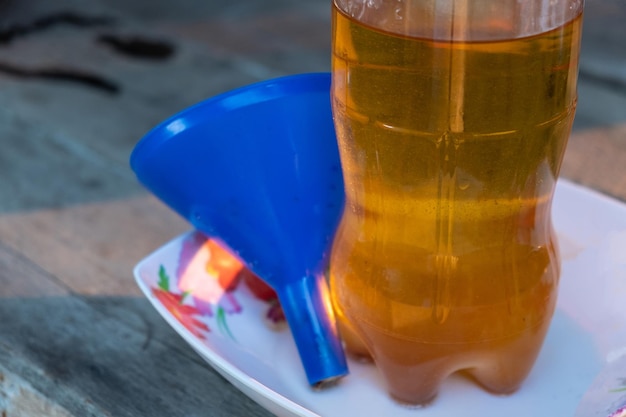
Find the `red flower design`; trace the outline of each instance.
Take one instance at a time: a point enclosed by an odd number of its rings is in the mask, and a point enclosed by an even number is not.
[[[241,313],[243,308],[236,298],[234,292],[242,280],[255,297],[271,305],[267,313],[267,318],[274,323],[285,322],[284,314],[273,289],[248,269],[226,249],[197,231],[183,241],[175,276],[172,280],[162,264],[159,269],[157,287],[152,289],[153,294],[170,313],[197,338],[206,339],[205,333],[210,331],[209,326],[198,317],[215,317],[219,330],[235,340],[226,321],[226,315]]]
[[[186,328],[195,336],[202,339],[206,339],[205,335],[202,333],[210,331],[209,327],[207,325],[193,316],[201,316],[201,312],[195,307],[183,304],[184,294],[176,294],[157,288],[153,288],[152,291],[154,295],[169,312]]]

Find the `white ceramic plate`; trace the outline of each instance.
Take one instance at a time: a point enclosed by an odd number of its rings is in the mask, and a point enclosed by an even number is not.
[[[208,253],[201,254],[202,242],[194,231],[173,240],[140,262],[133,271],[139,286],[156,309],[179,334],[213,367],[248,396],[278,416],[338,416],[449,417],[462,415],[468,417],[511,416],[516,417],[573,416],[579,402],[605,364],[626,353],[626,205],[561,179],[558,184],[553,209],[553,216],[560,242],[563,264],[558,305],[547,339],[535,367],[523,386],[516,394],[504,397],[490,395],[460,376],[453,376],[445,382],[436,401],[425,409],[413,410],[397,405],[387,396],[382,381],[373,365],[349,362],[351,373],[336,387],[318,393],[309,388],[288,328],[265,318],[271,305],[255,297],[247,286],[241,282],[233,291],[225,292],[205,266],[193,273],[203,278],[195,282],[187,267],[186,279],[178,271],[181,264],[206,263]],[[195,292],[207,302],[195,305]],[[199,281],[213,283],[199,289]]]

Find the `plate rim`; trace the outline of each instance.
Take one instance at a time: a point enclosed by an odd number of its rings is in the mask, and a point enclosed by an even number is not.
[[[186,328],[179,323],[176,319],[153,294],[142,277],[140,271],[149,260],[161,252],[165,252],[172,246],[194,233],[195,229],[191,229],[173,238],[143,258],[133,269],[133,274],[136,282],[143,294],[159,314],[172,328],[180,336],[188,343],[195,352],[211,365],[214,369],[234,386],[241,391],[230,378],[233,378],[250,390],[256,392],[273,401],[294,415],[300,417],[322,417],[316,413],[280,394],[249,375],[224,358],[196,337]],[[268,410],[264,405],[252,398],[259,405]]]
[[[192,227],[190,229],[174,237],[141,259],[133,268],[133,274],[136,282],[143,294],[159,314],[192,348],[205,361],[234,386],[260,406],[271,412],[275,411],[254,397],[259,396],[293,416],[302,417],[322,417],[315,412],[286,397],[280,393],[270,388],[248,374],[203,342],[182,325],[153,294],[146,281],[141,275],[141,271],[150,260],[162,252],[166,253],[175,245],[196,231]],[[584,185],[565,178],[559,178],[555,190],[555,195],[559,190],[574,194],[583,199],[592,199],[603,205],[608,205],[613,210],[620,210],[626,212],[626,202]],[[243,385],[249,392],[242,390],[239,384]]]

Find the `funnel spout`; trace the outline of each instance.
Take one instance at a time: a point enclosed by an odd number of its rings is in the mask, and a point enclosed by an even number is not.
[[[347,363],[337,328],[333,311],[330,304],[327,284],[323,274],[316,276],[309,276],[290,282],[277,290],[279,299],[295,341],[309,384],[316,388],[335,381],[348,373]]]

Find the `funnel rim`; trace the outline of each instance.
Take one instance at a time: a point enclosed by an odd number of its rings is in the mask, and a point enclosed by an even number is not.
[[[158,147],[181,132],[201,122],[206,120],[207,108],[214,107],[210,111],[213,117],[236,109],[240,109],[268,101],[285,97],[329,90],[332,75],[328,72],[313,72],[289,75],[261,81],[238,87],[210,97],[188,107],[170,116],[153,127],[138,141],[130,155],[130,166],[133,171],[137,173],[138,158],[144,159],[149,152],[150,148]],[[200,111],[205,115],[201,118],[193,116]],[[183,119],[192,123],[181,122]]]

